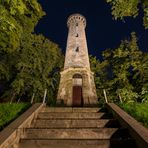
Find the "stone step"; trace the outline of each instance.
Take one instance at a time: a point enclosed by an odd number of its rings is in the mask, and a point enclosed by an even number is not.
[[[106,119],[98,120],[82,120],[84,119],[80,120],[63,120],[65,119],[61,120],[58,119],[54,120],[46,120],[38,119],[33,122],[35,122],[33,126],[32,124],[32,127],[39,128],[100,128],[105,126],[105,125],[110,121]]]
[[[43,112],[39,113],[37,118],[40,119],[99,119],[106,113],[89,113],[91,112],[85,113],[86,112],[82,113],[71,112],[73,113],[69,112],[64,112],[62,113],[58,112],[60,113],[54,112]]]
[[[117,128],[104,128],[88,129],[90,128],[86,129],[33,129],[29,128],[31,129],[26,129],[26,137],[24,138],[29,139],[35,139],[33,140],[38,139],[72,139],[70,140],[75,139],[110,139],[110,138],[117,130]]]
[[[22,139],[19,145],[19,148],[109,148],[110,144],[110,141],[108,140],[27,140],[23,139],[23,141]]]
[[[91,108],[85,107],[85,108],[71,107],[44,107],[42,110],[42,112],[98,112],[102,109],[100,108]]]

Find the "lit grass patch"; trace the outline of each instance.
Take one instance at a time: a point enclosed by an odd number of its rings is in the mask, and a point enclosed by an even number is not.
[[[119,106],[123,109],[138,121],[142,123],[144,126],[148,128],[148,103],[126,103],[124,104],[120,104]]]
[[[30,104],[28,103],[23,103],[15,104],[17,103],[10,104],[6,103],[2,103],[1,105],[0,103],[0,131],[12,121],[15,119],[28,108],[30,107]]]

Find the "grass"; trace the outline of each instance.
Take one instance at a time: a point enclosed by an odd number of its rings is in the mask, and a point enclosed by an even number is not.
[[[119,106],[123,109],[129,114],[133,117],[138,121],[142,123],[147,129],[148,127],[148,103],[126,103],[124,104],[120,104]]]
[[[2,103],[1,105],[0,103],[0,131],[5,127],[11,122],[15,119],[27,109],[31,106],[30,105],[29,103],[23,103],[15,104],[17,103],[10,104],[6,103]]]

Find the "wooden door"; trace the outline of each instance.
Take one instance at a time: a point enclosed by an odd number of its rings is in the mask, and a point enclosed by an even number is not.
[[[73,106],[82,106],[83,102],[82,101],[82,86],[73,86]]]

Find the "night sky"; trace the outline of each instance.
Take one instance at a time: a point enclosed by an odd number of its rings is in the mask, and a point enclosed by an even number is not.
[[[137,33],[139,44],[140,49],[145,52],[148,52],[148,31],[145,30],[142,24],[143,23],[142,16],[143,15],[140,11],[140,15],[135,19],[133,18],[129,18],[124,21],[126,22],[120,21],[115,21],[112,19],[110,6],[104,1],[106,0],[52,0],[54,1],[48,0],[38,0],[41,4],[46,14],[39,22],[35,30],[38,34],[40,33],[44,35],[46,37],[58,44],[64,53],[65,53],[65,49],[67,40],[68,31],[67,24],[66,25],[68,16],[74,13],[79,13],[86,17],[87,22],[86,31],[87,40],[89,53],[98,57],[101,58],[101,52],[107,48],[115,48],[119,46],[121,40],[126,39],[129,37],[131,32],[134,31]]]

